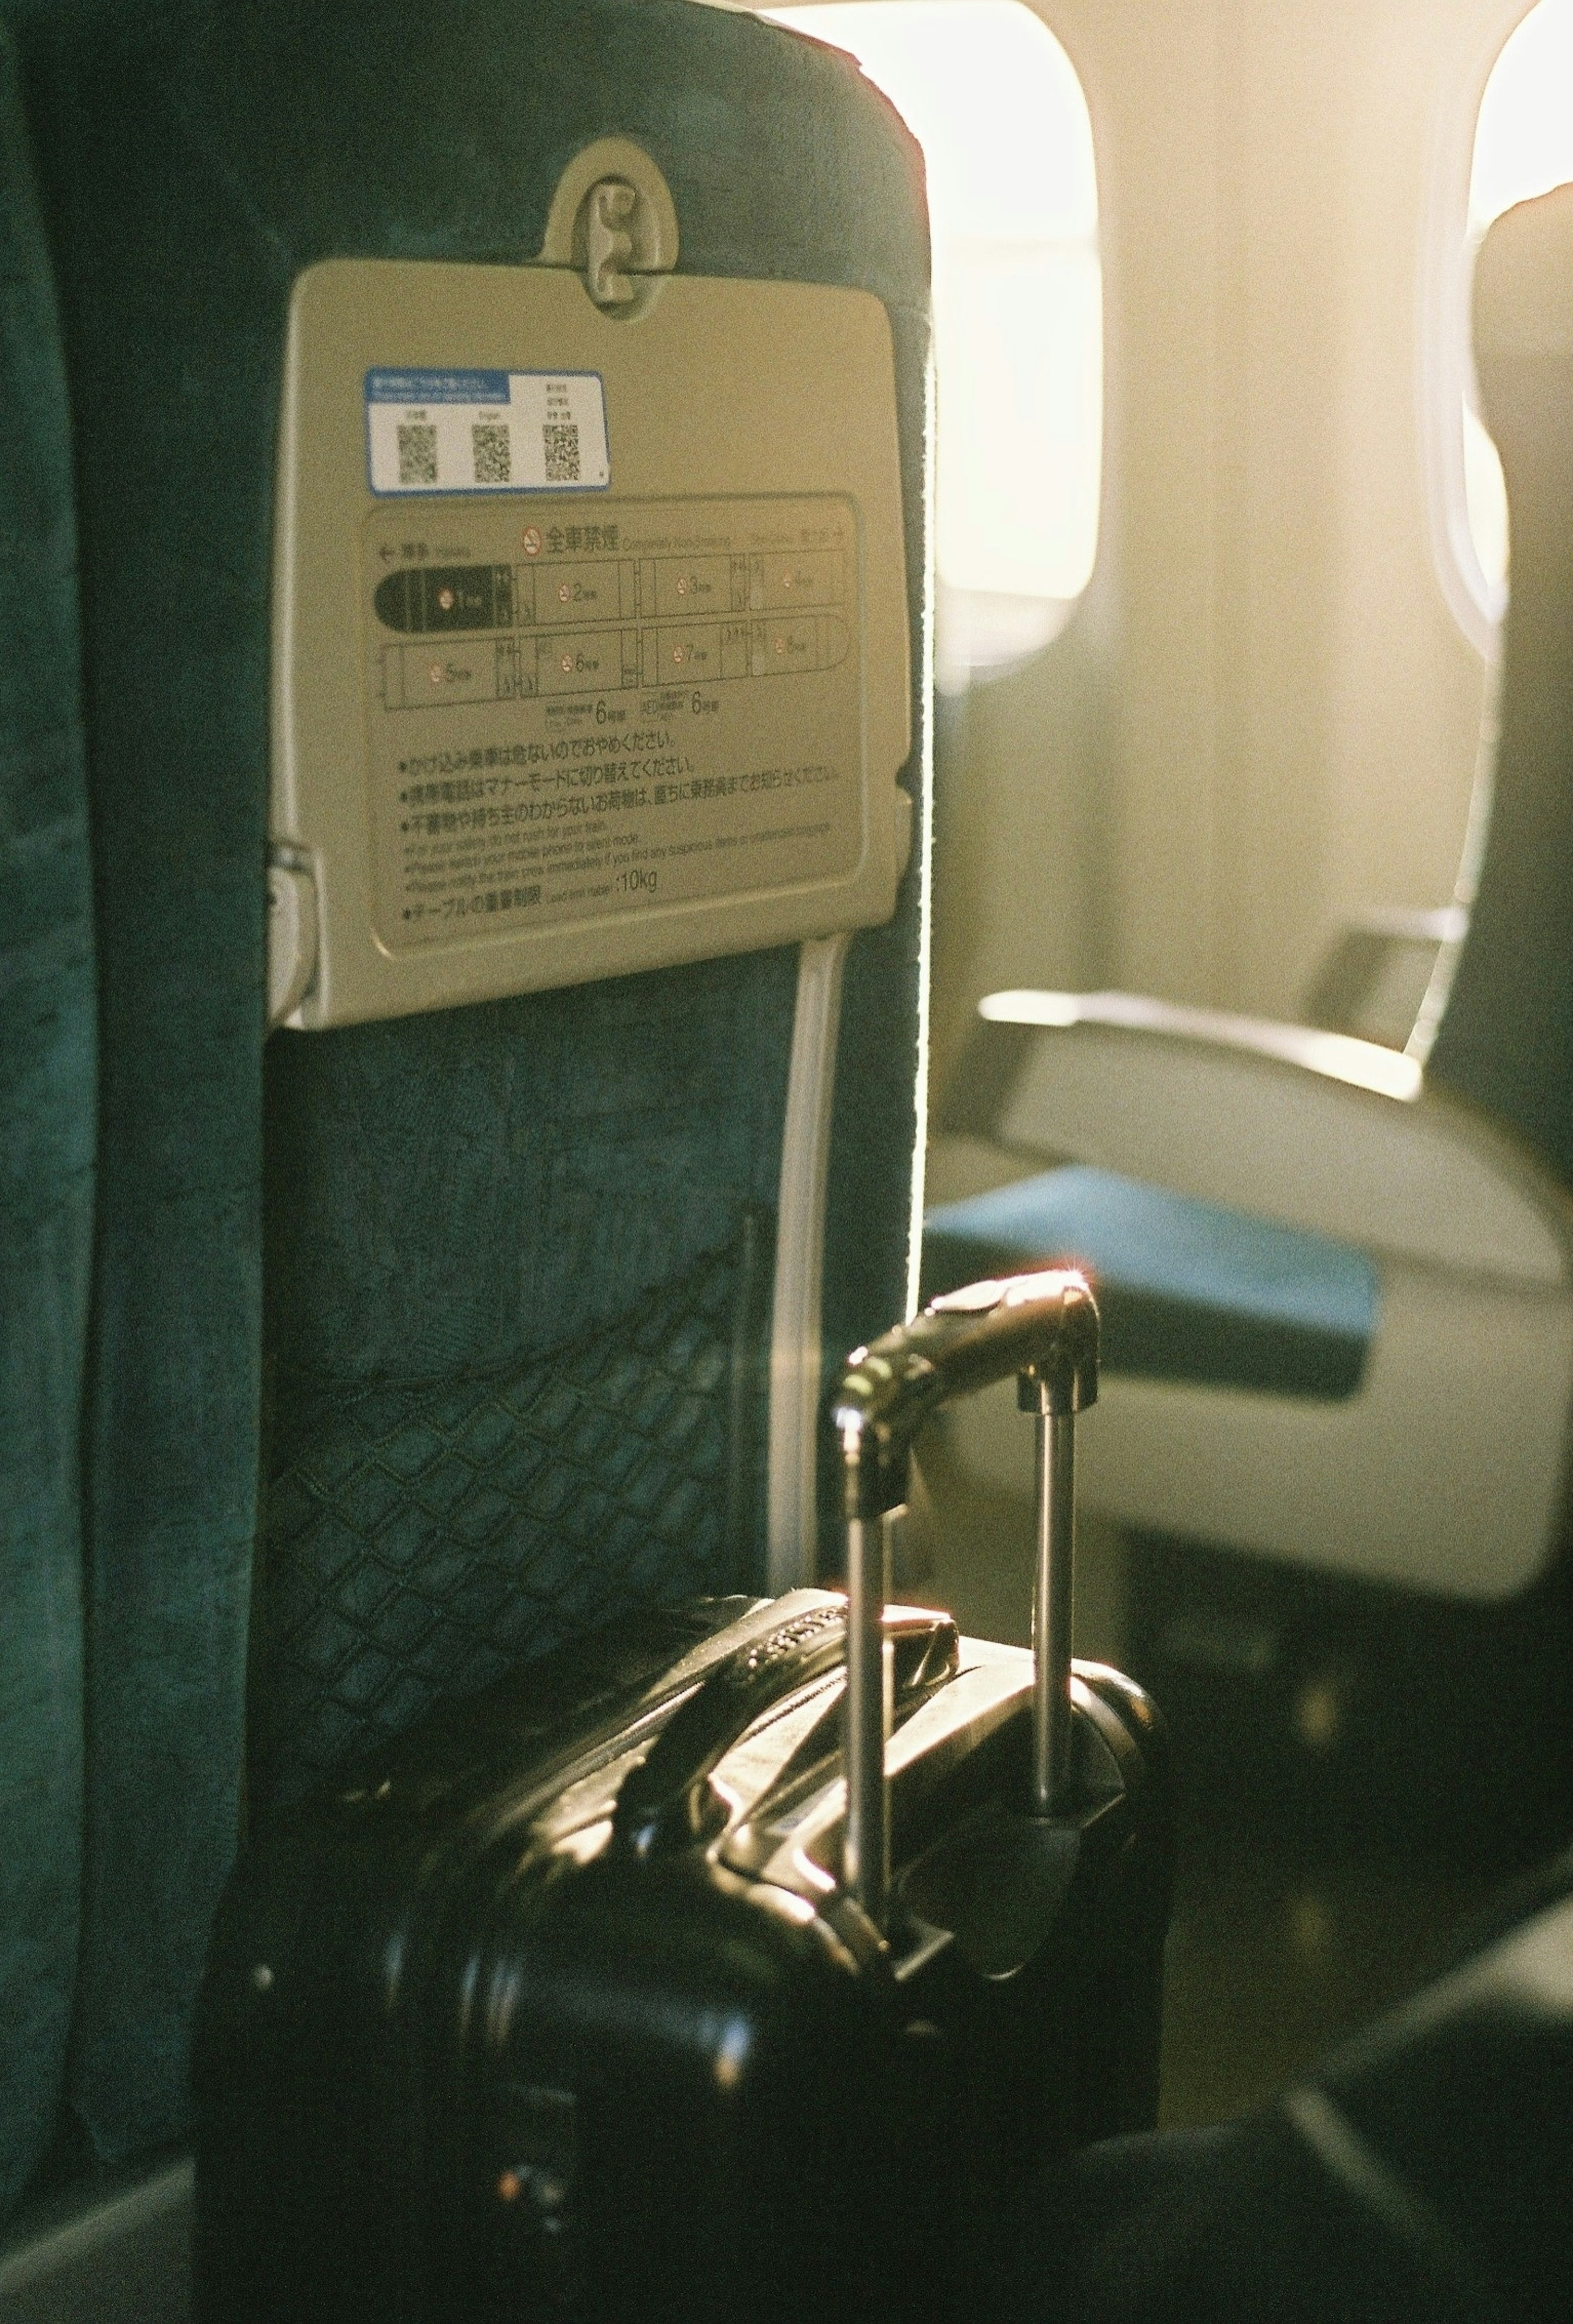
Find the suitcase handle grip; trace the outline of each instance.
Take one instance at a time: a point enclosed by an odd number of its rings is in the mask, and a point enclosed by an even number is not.
[[[846,1813],[842,1884],[882,1929],[888,1883],[889,1816],[885,1775],[889,1695],[882,1634],[886,1554],[883,1518],[906,1499],[912,1443],[924,1421],[943,1404],[1016,1373],[1021,1407],[1037,1416],[1037,1574],[1033,1630],[1035,1663],[1031,1812],[1045,1818],[1058,1812],[1068,1786],[1072,1740],[1070,1680],[1074,1512],[1074,1420],[1097,1399],[1099,1314],[1085,1276],[1066,1268],[981,1282],[947,1295],[850,1357],[831,1405],[842,1460],[847,1543]]]
[[[643,1856],[708,1839],[725,1819],[725,1804],[707,1781],[716,1766],[759,1718],[777,1702],[842,1665],[846,1652],[846,1601],[838,1596],[796,1615],[714,1668],[663,1730],[647,1759],[630,1773],[621,1787],[614,1817],[614,1835]],[[959,1640],[954,1622],[943,1613],[902,1608],[885,1610],[882,1633],[893,1643],[897,1695],[927,1687],[953,1674],[959,1661]]]
[[[847,1519],[872,1519],[906,1501],[910,1446],[924,1422],[939,1406],[1016,1373],[1033,1391],[1026,1408],[1037,1410],[1039,1388],[1047,1392],[1049,1413],[1076,1415],[1097,1399],[1099,1315],[1087,1278],[1075,1270],[1050,1270],[972,1285],[935,1300],[912,1321],[896,1327],[850,1357],[832,1400],[832,1417],[842,1457],[843,1513]]]

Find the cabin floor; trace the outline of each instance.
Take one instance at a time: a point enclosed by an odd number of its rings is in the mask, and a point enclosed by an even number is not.
[[[1167,1951],[1161,2120],[1171,2126],[1213,2122],[1251,2107],[1445,1964],[1459,1935],[1502,1883],[1489,1869],[1417,1858],[1400,1861],[1387,1846],[1361,1849],[1263,1819],[1254,1827],[1213,1801],[1182,1800],[1175,1898]],[[1034,1550],[1031,1508],[1007,1495],[990,1495],[957,1472],[942,1425],[925,1436],[918,1456],[925,1495],[906,1594],[947,1606],[968,1632],[1027,1644]],[[1126,1565],[1118,1533],[1083,1518],[1079,1530],[1074,1648],[1081,1656],[1125,1665]]]

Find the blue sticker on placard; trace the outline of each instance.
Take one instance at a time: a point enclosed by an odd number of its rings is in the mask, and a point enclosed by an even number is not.
[[[378,368],[365,374],[368,474],[372,491],[379,496],[514,492],[604,490],[612,481],[603,377],[593,373],[513,373],[455,367],[451,369]]]

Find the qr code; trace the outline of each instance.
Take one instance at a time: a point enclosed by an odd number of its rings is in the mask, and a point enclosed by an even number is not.
[[[547,424],[542,428],[545,461],[545,480],[548,483],[575,483],[581,475],[578,425],[571,422],[563,424]]]
[[[478,423],[472,426],[474,475],[475,484],[505,485],[511,481],[511,445],[510,431],[505,424]]]
[[[399,476],[400,485],[436,485],[438,482],[437,428],[433,423],[404,423],[397,427]]]

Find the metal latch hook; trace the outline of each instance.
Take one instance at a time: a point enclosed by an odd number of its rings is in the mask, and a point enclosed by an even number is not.
[[[639,199],[633,186],[611,179],[593,187],[589,197],[585,227],[585,279],[589,294],[598,306],[607,307],[628,304],[635,296],[635,286],[627,270],[635,258],[636,240],[632,227]]]
[[[630,139],[614,137],[597,140],[581,151],[566,167],[554,197],[537,263],[571,268],[581,275],[587,294],[598,309],[614,319],[637,318],[657,296],[660,280],[676,267],[678,250],[677,216],[667,181],[650,155]]]

